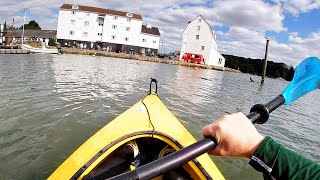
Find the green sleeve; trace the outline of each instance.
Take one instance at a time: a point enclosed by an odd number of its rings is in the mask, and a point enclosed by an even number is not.
[[[269,179],[273,178],[278,179],[298,179],[296,180],[305,179],[320,179],[320,164],[312,161],[284,147],[278,143],[274,141],[271,137],[267,136],[258,147],[251,158],[249,163],[252,167],[258,171],[263,172],[265,179]]]

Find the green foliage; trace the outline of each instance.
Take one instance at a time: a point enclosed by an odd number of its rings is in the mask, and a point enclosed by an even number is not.
[[[7,27],[6,22],[4,24],[3,33],[4,37],[7,33]]]
[[[31,21],[27,24],[24,25],[24,28],[27,29],[37,29],[41,30],[40,26],[39,25],[36,21],[33,20]],[[23,29],[23,26],[21,26],[20,29]]]
[[[240,57],[235,56],[231,55],[224,55],[226,54],[222,55],[226,58],[225,66],[234,69],[238,69],[242,72],[244,73],[248,73],[261,76],[262,72],[263,64],[264,60],[260,59],[255,59]],[[267,63],[267,67],[266,76],[273,78],[282,78],[286,80],[291,81],[293,77],[295,69],[291,66],[290,68],[286,65],[283,63],[277,63],[272,61],[268,61]]]
[[[56,46],[57,44],[56,45],[56,40],[52,38],[49,38],[49,40],[48,45],[51,46]]]

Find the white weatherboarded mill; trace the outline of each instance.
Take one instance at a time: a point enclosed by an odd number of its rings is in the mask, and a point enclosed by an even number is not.
[[[211,65],[220,67],[224,67],[225,63],[225,58],[217,51],[217,47],[216,36],[211,27],[205,19],[200,15],[199,16],[189,23],[183,33],[182,43],[180,55],[180,61],[182,61],[182,56],[186,53],[201,54],[203,57],[206,65]]]

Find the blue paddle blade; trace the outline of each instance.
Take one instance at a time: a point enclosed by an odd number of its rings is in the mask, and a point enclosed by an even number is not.
[[[301,62],[297,67],[292,81],[290,83],[282,93],[282,94],[285,99],[285,103],[283,104],[287,105],[296,100],[302,96],[316,89],[320,88],[320,60],[316,57],[309,57]]]

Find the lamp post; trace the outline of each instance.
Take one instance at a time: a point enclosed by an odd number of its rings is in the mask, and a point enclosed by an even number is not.
[[[262,85],[264,82],[264,81],[266,73],[267,63],[268,49],[269,41],[269,37],[265,37],[266,39],[266,43],[265,56],[264,61],[265,59],[263,66],[262,76],[261,83]]]

